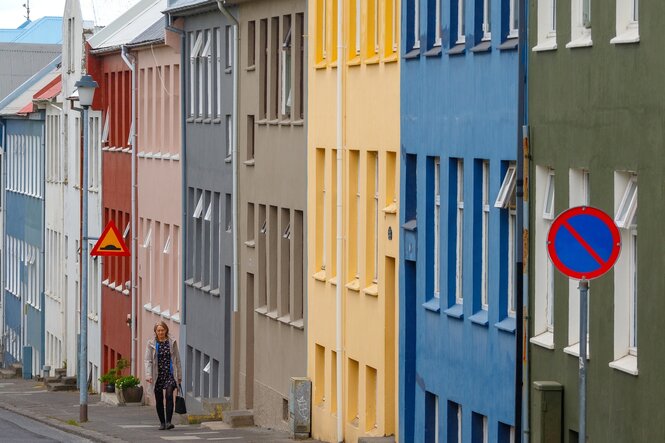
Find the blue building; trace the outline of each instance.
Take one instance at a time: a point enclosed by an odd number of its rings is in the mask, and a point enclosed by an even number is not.
[[[44,144],[45,112],[33,106],[33,97],[48,93],[59,79],[60,56],[58,57],[0,102],[0,122],[3,176],[2,191],[2,209],[4,230],[2,249],[3,279],[2,307],[4,364],[22,363],[25,377],[40,373],[44,360],[44,224],[45,206],[44,171],[45,159]]]
[[[10,29],[4,28],[0,29],[0,42],[30,44],[62,44],[62,17],[49,16],[45,16],[34,21],[28,20],[15,29]]]
[[[400,442],[515,442],[515,358],[516,300],[515,269],[517,236],[515,202],[518,102],[517,0],[405,0],[402,5],[401,118],[402,160],[401,164],[400,329]]]

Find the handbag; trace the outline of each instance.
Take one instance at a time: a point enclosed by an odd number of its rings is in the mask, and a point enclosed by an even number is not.
[[[179,414],[186,414],[187,412],[186,406],[185,399],[181,394],[182,394],[182,389],[181,384],[178,384],[178,393],[175,398],[175,412]]]

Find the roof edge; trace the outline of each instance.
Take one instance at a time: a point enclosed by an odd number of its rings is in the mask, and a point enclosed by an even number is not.
[[[62,55],[60,54],[53,60],[32,76],[8,95],[0,101],[0,110],[4,108],[13,101],[17,98],[24,92],[47,74],[54,69],[61,63]]]

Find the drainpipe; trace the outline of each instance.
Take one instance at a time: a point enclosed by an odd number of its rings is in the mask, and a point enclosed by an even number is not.
[[[43,117],[41,131],[41,152],[40,159],[42,180],[40,184],[41,190],[41,210],[42,222],[41,237],[40,254],[41,266],[38,277],[40,279],[39,288],[39,297],[41,309],[40,316],[40,326],[41,330],[40,345],[41,348],[39,358],[42,367],[37,366],[37,373],[43,373],[42,369],[45,364],[45,338],[46,334],[45,325],[45,316],[46,312],[45,303],[45,244],[46,222],[46,182],[45,177],[46,155],[46,110],[42,111]]]
[[[517,177],[516,186],[517,208],[517,218],[516,223],[521,229],[522,234],[517,242],[516,285],[517,324],[516,329],[515,402],[515,424],[516,434],[523,443],[529,441],[528,409],[529,405],[528,398],[529,385],[527,356],[528,348],[528,293],[525,289],[528,276],[524,261],[525,253],[525,239],[528,243],[528,212],[525,218],[525,210],[528,211],[528,171],[529,166],[528,159],[527,90],[527,64],[528,58],[527,39],[527,4],[526,0],[520,0],[519,5],[518,78],[517,151]]]
[[[233,107],[232,122],[232,162],[233,176],[232,199],[233,265],[233,312],[238,312],[238,210],[238,164],[237,157],[238,145],[237,141],[238,131],[238,119],[239,103],[238,99],[239,91],[239,59],[238,55],[239,37],[239,24],[235,17],[231,14],[221,0],[216,0],[218,8],[222,13],[233,25]]]
[[[131,61],[128,56],[127,48],[123,44],[121,52],[121,57],[131,71],[131,124],[130,128],[131,152],[131,203],[130,216],[131,224],[130,228],[131,236],[131,288],[131,349],[130,368],[131,374],[136,375],[136,359],[137,337],[136,331],[137,327],[136,309],[137,297],[136,263],[137,247],[136,223],[137,197],[136,144],[136,62],[134,56]]]
[[[182,87],[186,84],[186,57],[185,53],[186,47],[186,36],[184,31],[173,26],[173,16],[167,13],[167,25],[165,29],[180,35],[180,106],[181,116],[180,120],[181,128],[180,162],[181,168],[181,196],[182,200],[181,207],[181,238],[178,244],[183,245],[186,238],[187,220],[187,201],[186,158],[186,109],[187,97],[182,95],[186,93],[187,89]],[[181,289],[181,298],[180,309],[181,313],[180,326],[181,343],[186,343],[186,294],[185,290],[186,270],[186,261],[183,256],[185,252],[181,246],[181,277],[180,281]],[[187,365],[183,365],[183,380],[187,380]],[[186,349],[186,345],[179,348],[181,353]]]
[[[336,241],[336,267],[337,273],[336,296],[336,357],[337,419],[337,441],[340,443],[344,442],[343,419],[343,391],[342,387],[343,379],[342,373],[343,347],[343,336],[342,332],[343,318],[342,312],[343,306],[342,298],[343,272],[342,256],[343,250],[342,220],[343,198],[343,164],[342,160],[343,146],[343,97],[342,93],[343,81],[343,69],[344,65],[343,58],[344,53],[343,38],[343,2],[338,0],[337,7],[337,58],[337,94],[336,137],[337,151],[336,155],[337,169],[337,194],[336,198],[337,202],[336,227],[337,236]]]
[[[0,192],[2,196],[3,207],[2,208],[2,217],[3,221],[0,243],[2,246],[3,257],[6,261],[6,246],[5,242],[6,222],[6,208],[4,202],[6,202],[6,161],[7,163],[6,154],[7,151],[6,146],[6,123],[4,119],[0,119],[0,124],[2,128],[1,139],[2,145],[0,151],[2,161],[0,165],[1,169],[2,178],[0,182]],[[1,355],[2,366],[5,367],[5,362],[4,360],[6,347],[5,320],[6,311],[5,304],[5,290],[2,290],[0,296],[2,311],[0,314],[0,323],[1,327],[0,332],[1,341],[0,339],[2,356]],[[0,269],[1,279],[1,288],[5,288],[6,284],[5,265]]]

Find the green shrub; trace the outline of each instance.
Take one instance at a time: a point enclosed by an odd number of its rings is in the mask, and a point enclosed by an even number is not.
[[[115,382],[116,389],[121,389],[138,386],[140,383],[140,379],[134,376],[130,375],[118,378]]]

